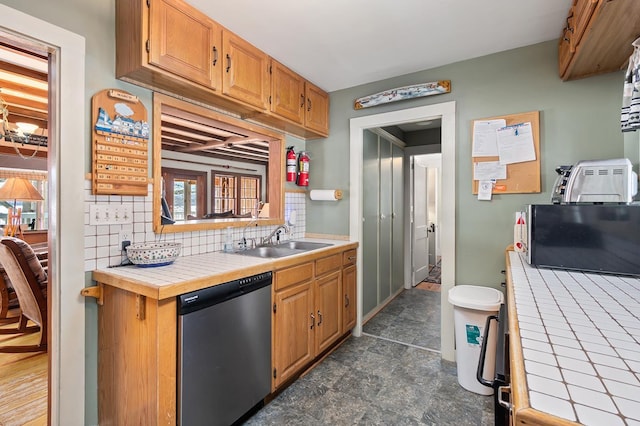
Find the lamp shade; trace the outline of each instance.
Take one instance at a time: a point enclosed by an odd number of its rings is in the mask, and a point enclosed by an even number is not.
[[[23,178],[11,177],[6,180],[6,181],[2,187],[0,187],[0,200],[7,200],[36,201],[44,200],[42,196],[29,180]]]

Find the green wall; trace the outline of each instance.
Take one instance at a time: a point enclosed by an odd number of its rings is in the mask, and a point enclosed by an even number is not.
[[[625,146],[619,126],[623,73],[614,73],[571,82],[562,82],[557,73],[557,42],[552,41],[461,62],[331,93],[330,138],[306,143],[314,155],[313,187],[349,188],[349,119],[374,114],[451,101],[456,102],[456,284],[476,284],[498,287],[503,278],[500,272],[504,267],[504,249],[512,240],[513,214],[529,203],[549,203],[551,189],[556,175],[554,168],[561,164],[572,164],[581,159],[614,158],[624,156]],[[494,195],[492,202],[480,202],[472,195],[471,138],[471,122],[476,119],[539,109],[541,121],[541,160],[542,194]],[[352,105],[356,98],[396,87],[437,80],[451,80],[451,93],[389,104],[356,111]],[[310,208],[307,212],[307,232],[349,235],[349,196],[343,202]]]
[[[555,177],[554,167],[559,164],[570,164],[580,159],[619,157],[628,152],[634,165],[638,163],[638,135],[626,136],[624,140],[619,130],[622,72],[571,82],[561,82],[556,73],[557,42],[553,41],[331,93],[331,136],[326,139],[306,142],[312,158],[311,188],[349,188],[349,118],[454,100],[457,104],[457,176],[456,283],[496,285],[503,279],[499,272],[504,266],[502,253],[511,238],[512,213],[530,202],[546,203]],[[542,184],[544,193],[532,195],[497,195],[492,202],[478,203],[471,194],[470,128],[472,119],[532,110],[541,110]],[[115,0],[1,0],[4,4],[83,36],[86,40],[86,106],[90,105],[91,95],[105,88],[119,88],[138,96],[149,110],[152,92],[115,79]],[[353,99],[390,88],[443,79],[452,80],[452,93],[357,111],[353,110]],[[97,311],[93,302],[88,302],[86,324],[86,424],[97,424]],[[307,232],[349,235],[349,193],[345,190],[345,200],[327,207],[309,203],[306,214]],[[72,112],[86,123],[86,142],[90,145],[90,109]],[[296,145],[296,153],[305,146],[303,141],[288,140],[288,145]],[[87,148],[86,171],[90,169],[90,150]],[[83,226],[65,232],[83,233]],[[90,283],[90,274],[86,274],[85,281]],[[425,44],[425,55],[430,48]]]

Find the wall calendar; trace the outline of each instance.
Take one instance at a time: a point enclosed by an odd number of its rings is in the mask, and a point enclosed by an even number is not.
[[[137,97],[124,91],[112,89],[106,89],[95,94],[92,99],[92,142],[93,150],[92,166],[92,193],[98,195],[148,195],[148,149],[150,133],[146,108]]]

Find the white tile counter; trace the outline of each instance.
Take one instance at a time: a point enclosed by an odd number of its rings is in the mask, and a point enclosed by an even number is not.
[[[542,413],[546,423],[565,420],[587,425],[640,425],[640,279],[629,277],[546,269],[531,267],[519,253],[508,252],[511,278],[509,303],[515,301],[516,321],[510,318],[510,325],[518,325],[515,331],[510,327],[513,365],[513,345],[520,343],[522,359],[518,368],[512,368],[512,382],[519,379],[518,370],[523,368],[527,386],[522,394],[528,406],[515,408],[528,410],[529,422],[535,421],[535,412]],[[510,307],[510,315],[515,311]]]
[[[329,255],[339,251],[344,251],[349,245],[357,246],[356,243],[340,240],[312,239],[307,238],[302,241],[331,243],[331,246],[280,258],[263,258],[238,254],[232,254],[220,252],[213,252],[204,254],[178,257],[172,264],[158,267],[139,267],[135,266],[109,267],[101,268],[93,271],[93,280],[127,290],[156,299],[163,299],[214,285],[279,268],[293,262],[300,262],[308,258]]]

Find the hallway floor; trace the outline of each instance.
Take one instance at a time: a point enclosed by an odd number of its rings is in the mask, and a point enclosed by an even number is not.
[[[365,335],[359,338],[351,337],[309,373],[296,381],[244,424],[249,425],[422,425],[493,425],[493,397],[480,395],[464,390],[457,382],[455,364],[440,360],[439,348],[440,312],[440,293],[412,288],[403,292],[365,325]]]

